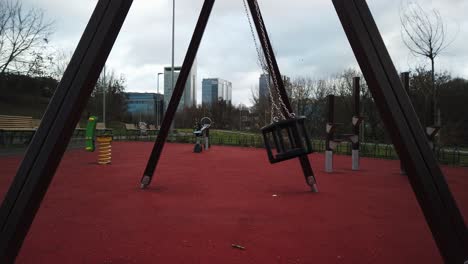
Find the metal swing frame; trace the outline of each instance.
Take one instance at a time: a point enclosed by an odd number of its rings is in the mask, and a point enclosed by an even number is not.
[[[199,20],[197,24],[178,78],[161,125],[161,128],[155,143],[143,175],[140,186],[145,189],[151,182],[165,143],[174,116],[181,98],[185,85],[187,79],[194,60],[206,26],[214,1],[210,1],[206,0],[201,12]],[[278,89],[280,98],[282,99],[287,109],[282,109],[285,113],[293,111],[283,82],[282,81],[281,75],[267,32],[266,32],[265,41],[260,41],[263,51],[267,53],[271,54],[271,62],[270,73],[275,76],[278,81]],[[309,160],[306,154],[299,156],[300,162],[306,184],[310,185],[312,190],[316,192],[316,180]],[[259,37],[262,29],[267,31],[260,12],[256,7],[256,0],[246,0]]]
[[[468,259],[468,233],[465,223],[429,146],[427,138],[408,97],[403,87],[365,0],[332,0],[338,15],[358,62],[370,88],[383,120],[407,172],[408,178],[442,257],[446,263],[465,263]],[[43,118],[40,126],[33,138],[8,192],[4,198],[0,212],[0,263],[13,263],[20,249],[68,144],[77,123],[130,8],[133,0],[99,0],[81,39]],[[205,0],[197,25],[163,123],[162,133],[158,137],[144,174],[152,177],[174,113],[190,69],[215,0]],[[301,156],[300,161],[305,175],[313,175],[308,158]],[[279,87],[283,98],[288,103],[284,87]],[[252,11],[255,0],[247,0]],[[276,62],[274,73],[279,74]],[[254,18],[257,29],[259,20]]]
[[[331,94],[327,95],[327,107],[328,111],[327,116],[327,121],[325,129],[326,134],[325,139],[325,172],[329,173],[333,172],[333,150],[343,141],[351,143],[352,165],[352,170],[359,170],[359,159],[360,141],[359,136],[360,132],[360,128],[363,118],[361,115],[360,98],[361,88],[360,81],[360,77],[353,77],[353,92],[352,96],[353,100],[353,108],[354,112],[351,120],[352,126],[352,134],[338,134],[339,138],[335,138],[336,134],[336,129],[339,124],[335,123],[335,95]]]

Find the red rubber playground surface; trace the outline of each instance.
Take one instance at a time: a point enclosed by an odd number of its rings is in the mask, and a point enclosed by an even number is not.
[[[18,263],[241,263],[443,263],[406,178],[399,174],[399,162],[366,158],[361,160],[362,171],[354,172],[350,170],[350,156],[335,156],[336,173],[330,174],[323,173],[323,154],[314,154],[310,156],[318,181],[320,193],[312,194],[305,185],[297,159],[270,166],[263,149],[238,148],[214,146],[211,150],[200,154],[192,153],[192,144],[166,144],[153,184],[145,191],[139,189],[138,185],[153,143],[137,142],[113,143],[113,165],[99,166],[95,164],[96,154],[74,149],[67,152],[38,213],[17,259]],[[468,215],[468,168],[442,167],[465,219]],[[0,157],[0,194],[4,193],[20,161],[21,157]],[[245,249],[234,248],[231,244],[242,245]]]

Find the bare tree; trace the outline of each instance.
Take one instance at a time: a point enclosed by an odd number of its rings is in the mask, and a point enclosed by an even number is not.
[[[21,1],[17,0],[2,0],[0,3],[0,75],[3,75],[6,71],[13,70],[27,72],[31,71],[31,67],[37,67],[38,59],[42,56],[38,49],[45,47],[48,43],[48,38],[51,33],[52,22],[48,22],[44,20],[44,13],[39,9],[32,8],[28,10],[24,11]]]
[[[403,41],[405,45],[414,55],[428,58],[431,63],[432,87],[433,120],[432,124],[440,123],[438,116],[437,92],[435,82],[435,60],[438,55],[451,44],[452,41],[448,41],[447,36],[447,27],[442,18],[438,10],[434,9],[427,13],[417,2],[407,2],[405,9],[400,10],[400,17],[402,28],[401,32]]]
[[[59,50],[55,50],[57,51],[54,51],[53,62],[52,60],[49,64],[49,75],[57,80],[60,81],[72,57],[73,53],[72,51]]]
[[[291,87],[291,102],[293,109],[297,115],[305,115],[306,109],[308,105],[311,105],[312,97],[315,88],[315,84],[314,80],[308,77],[298,77],[293,80]]]

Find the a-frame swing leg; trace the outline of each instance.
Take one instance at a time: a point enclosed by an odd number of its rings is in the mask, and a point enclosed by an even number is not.
[[[205,29],[212,9],[214,4],[215,0],[205,0],[189,46],[172,95],[162,122],[160,130],[157,137],[148,161],[142,178],[140,188],[146,188],[151,182],[160,157],[169,132],[170,127],[184,91],[185,85],[194,61]]]
[[[268,52],[271,56],[272,67],[269,67],[270,74],[275,76],[278,83],[279,95],[287,108],[289,112],[293,112],[283,81],[271,44],[261,13],[259,8],[257,9],[258,3],[254,0],[247,0],[248,5],[257,31],[260,41],[264,53]],[[303,155],[298,158],[300,161],[301,166],[306,183],[310,186],[313,192],[318,192],[317,183],[309,160],[307,155]],[[262,28],[265,33],[265,39],[262,38]],[[284,113],[286,117],[288,113]]]
[[[66,70],[51,100],[39,126],[27,150],[14,179],[3,201],[0,213],[0,263],[13,263],[50,184],[67,146],[78,121],[110,52],[132,3],[132,0],[100,0],[97,4],[95,9]]]
[[[441,254],[446,263],[468,263],[468,231],[463,218],[460,212],[431,149],[428,140],[409,98],[399,78],[396,70],[365,0],[332,0],[342,25],[350,43],[384,123],[407,173],[411,186]]]

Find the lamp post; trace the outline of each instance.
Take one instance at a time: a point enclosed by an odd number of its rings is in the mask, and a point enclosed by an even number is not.
[[[174,53],[175,35],[175,0],[173,0],[173,5],[172,29],[172,54],[171,73],[171,89],[173,92],[174,86]],[[172,122],[170,127],[170,131],[172,132],[174,128],[174,122]]]
[[[102,89],[103,89],[103,123],[105,129],[106,127],[106,88],[107,84],[106,75],[106,68],[104,65],[103,72],[103,82],[102,80],[103,85]]]
[[[173,0],[173,9],[172,26],[172,55],[171,72],[171,89],[174,89],[174,53],[175,35],[175,0]]]
[[[159,76],[163,74],[164,73],[157,73],[157,88],[156,109],[156,116],[157,128],[159,128],[160,119],[159,116],[159,110],[161,106],[161,101],[159,95],[159,84],[160,84],[159,80]]]

